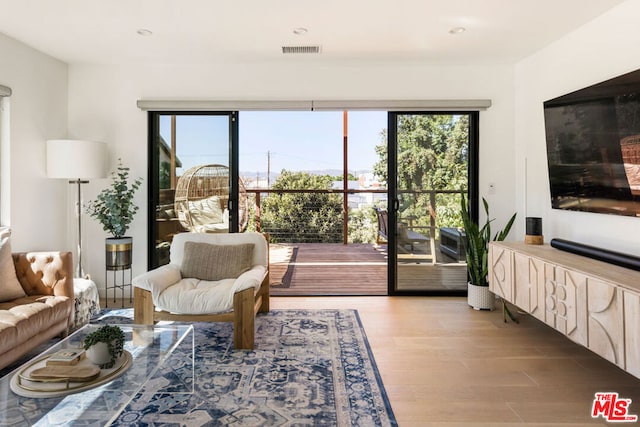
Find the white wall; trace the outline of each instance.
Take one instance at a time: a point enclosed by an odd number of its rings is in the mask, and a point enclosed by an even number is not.
[[[135,176],[143,176],[146,183],[135,199],[141,207],[129,233],[134,237],[134,276],[146,270],[147,213],[145,208],[147,165],[147,115],[135,107],[138,99],[215,100],[306,100],[335,99],[423,99],[490,98],[494,106],[481,113],[480,126],[480,176],[481,195],[486,195],[491,204],[492,216],[498,217],[497,223],[502,224],[515,210],[514,157],[513,66],[437,67],[414,62],[381,64],[359,63],[340,63],[317,65],[316,61],[306,58],[298,61],[291,60],[270,63],[228,64],[217,66],[128,66],[112,67],[92,65],[71,65],[69,71],[69,132],[73,137],[101,140],[109,143],[112,168],[120,156]],[[104,239],[106,235],[95,221],[88,221],[85,230],[85,268],[99,284],[104,282]],[[89,184],[86,193],[88,198],[93,197],[108,181]],[[496,195],[487,195],[488,182],[496,183]],[[513,236],[523,234],[516,229]]]
[[[68,197],[73,194],[67,181],[46,179],[45,160],[45,143],[46,139],[66,137],[67,127],[67,65],[0,34],[0,84],[11,87],[13,92],[9,100],[10,108],[10,171],[2,170],[2,180],[9,179],[11,191],[9,198],[10,211],[9,218],[3,218],[3,224],[12,226],[12,247],[14,251],[41,250],[72,250],[68,237],[68,224],[75,219],[68,216]]]
[[[640,255],[638,240],[640,233],[640,219],[610,215],[552,210],[551,206],[546,154],[543,111],[544,101],[631,71],[640,68],[640,27],[637,23],[637,18],[640,14],[640,1],[629,0],[564,38],[515,65],[515,100],[516,167],[517,209],[529,216],[541,216],[543,220],[543,233],[547,242],[552,238],[562,238],[621,252]],[[527,166],[526,192],[524,170],[525,158]]]

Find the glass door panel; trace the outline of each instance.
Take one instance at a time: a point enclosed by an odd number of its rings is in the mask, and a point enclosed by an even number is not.
[[[237,206],[237,162],[232,154],[233,142],[237,134],[236,113],[151,113],[150,181],[149,261],[150,269],[169,262],[169,247],[174,235],[183,232],[230,232],[238,230]]]
[[[470,136],[470,115],[457,113],[390,113],[389,121],[390,151],[395,158],[390,163],[390,182],[395,183],[395,188],[390,190],[389,223],[395,232],[390,241],[390,251],[394,263],[390,277],[393,286],[391,293],[411,293],[456,294],[466,291],[467,274],[464,253],[464,234],[460,228],[462,224],[459,212],[461,194],[467,194],[468,187]]]

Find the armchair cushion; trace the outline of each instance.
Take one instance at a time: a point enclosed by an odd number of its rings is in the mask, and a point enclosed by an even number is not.
[[[175,264],[167,264],[142,274],[134,278],[132,283],[136,287],[159,294],[165,290],[168,287],[173,285],[182,279],[180,268],[180,266]]]
[[[252,264],[254,243],[248,243],[233,245],[215,245],[207,243],[189,241],[184,243],[184,256],[182,260],[181,271],[183,278],[194,278],[209,281],[214,281],[232,278],[236,278],[251,268]]]
[[[157,296],[152,293],[155,305],[166,311],[179,314],[203,314],[227,312],[233,309],[234,293],[250,288],[258,289],[266,272],[266,267],[258,265],[247,271],[235,279],[231,278],[214,281],[201,280],[194,278],[184,278],[166,289]]]
[[[15,299],[25,297],[26,294],[17,277],[11,251],[10,236],[10,229],[6,228],[0,228],[0,302],[10,301]]]

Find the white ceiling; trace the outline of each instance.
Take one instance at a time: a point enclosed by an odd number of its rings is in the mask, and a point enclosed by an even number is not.
[[[365,60],[386,62],[399,60],[438,64],[482,64],[515,62],[542,48],[624,1],[618,0],[266,0],[0,0],[0,32],[68,63],[210,63],[296,60],[319,61]],[[314,45],[322,45],[321,54],[282,55],[282,45]],[[448,30],[460,26],[467,28],[463,34],[451,35]],[[153,35],[145,37],[136,34],[141,27],[152,31]],[[309,30],[299,37],[292,32],[298,26]]]

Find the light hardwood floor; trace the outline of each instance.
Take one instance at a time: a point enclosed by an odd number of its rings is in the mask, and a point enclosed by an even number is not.
[[[640,415],[640,380],[625,372],[528,315],[519,315],[520,323],[503,323],[501,309],[490,312],[472,310],[464,297],[271,297],[271,309],[311,309],[340,308],[357,309],[397,420],[400,427],[482,427],[505,426],[575,427],[589,425],[609,425],[602,418],[592,419],[590,414],[595,392],[619,392],[620,397],[632,399],[630,413]]]
[[[622,397],[632,399],[631,414],[640,414],[640,380],[630,375],[586,349],[578,345],[530,316],[520,315],[520,324],[503,323],[501,310],[490,312],[472,310],[464,297],[273,297],[271,305],[273,309],[300,308],[352,308],[358,311],[399,426],[442,427],[484,426],[564,426],[607,425],[602,418],[592,419],[590,414],[595,392],[616,391]]]

